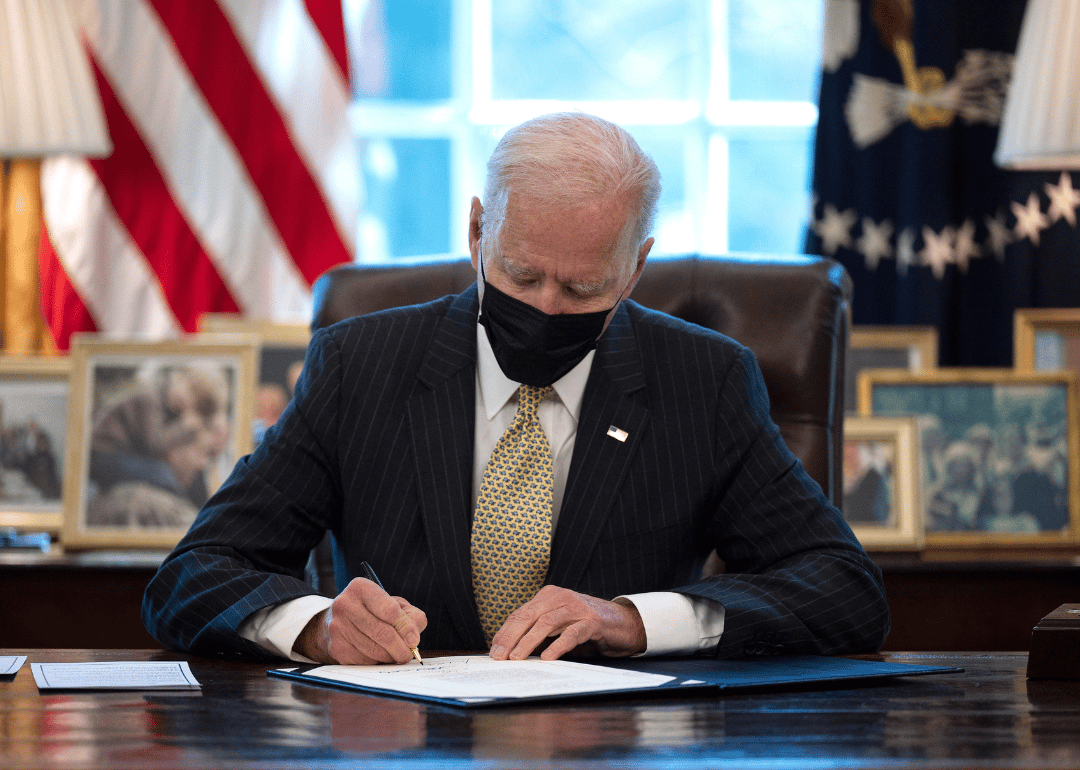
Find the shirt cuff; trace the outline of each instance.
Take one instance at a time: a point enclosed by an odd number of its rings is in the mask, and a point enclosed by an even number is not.
[[[332,602],[330,598],[317,595],[310,595],[260,609],[246,618],[238,628],[238,633],[242,638],[254,642],[275,655],[298,662],[312,663],[316,662],[293,651],[293,647],[297,638],[311,619],[320,612],[331,606]]]
[[[646,651],[640,655],[688,655],[711,650],[718,646],[724,627],[725,610],[722,604],[713,600],[671,592],[652,592],[617,597],[614,601],[625,604],[632,604],[638,611],[646,632]]]

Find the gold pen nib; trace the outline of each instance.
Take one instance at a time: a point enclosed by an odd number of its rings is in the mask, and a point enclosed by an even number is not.
[[[423,661],[416,647],[412,647],[411,650],[416,660],[423,666]]]

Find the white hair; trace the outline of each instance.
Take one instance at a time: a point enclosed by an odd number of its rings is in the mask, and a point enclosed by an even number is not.
[[[616,124],[585,113],[567,112],[540,116],[510,129],[498,143],[488,162],[482,222],[482,240],[494,246],[503,225],[510,193],[577,208],[602,199],[625,197],[636,210],[632,212],[620,237],[618,251],[623,253],[630,272],[635,267],[637,252],[652,230],[661,189],[659,170],[650,156],[643,151],[631,135]],[[495,249],[484,248],[490,255]]]

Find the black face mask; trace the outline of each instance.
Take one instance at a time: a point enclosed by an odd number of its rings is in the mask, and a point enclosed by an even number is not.
[[[591,313],[549,315],[495,288],[484,277],[485,282],[479,322],[486,327],[487,336],[496,359],[504,374],[513,381],[540,387],[552,384],[572,369],[595,347],[610,309]],[[481,256],[481,275],[484,275]]]

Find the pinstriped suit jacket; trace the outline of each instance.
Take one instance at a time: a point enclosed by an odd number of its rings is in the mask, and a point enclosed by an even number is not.
[[[600,597],[670,589],[719,601],[727,608],[719,656],[780,651],[835,653],[878,649],[888,632],[888,612],[879,571],[784,443],[769,416],[767,393],[750,350],[723,336],[627,301],[600,340],[584,397],[575,448],[551,555],[547,582]],[[196,653],[266,657],[266,652],[236,635],[237,626],[254,610],[313,592],[302,579],[305,558],[328,528],[333,534],[338,585],[359,574],[359,562],[369,560],[390,593],[404,596],[427,613],[429,624],[421,643],[427,649],[483,649],[484,642],[471,587],[469,547],[474,419],[476,286],[459,295],[352,319],[315,333],[293,403],[255,452],[242,460],[147,587],[142,611],[148,630],[166,646]],[[700,580],[703,561],[714,547],[727,565],[725,575]],[[606,435],[612,425],[629,433],[624,443]]]

